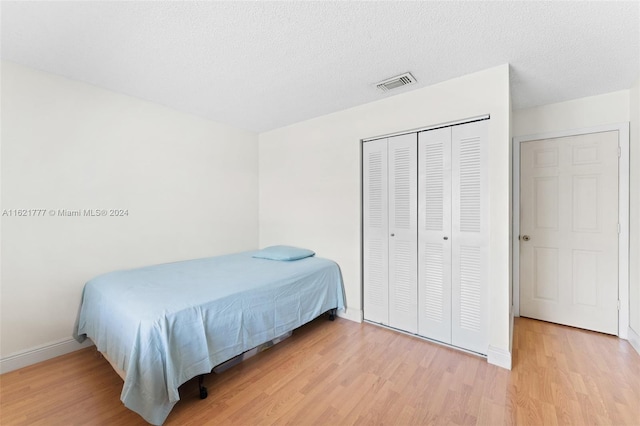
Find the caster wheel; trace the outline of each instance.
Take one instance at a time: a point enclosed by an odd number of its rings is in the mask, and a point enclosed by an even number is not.
[[[206,388],[204,387],[203,386],[200,390],[200,399],[206,399],[208,395],[208,392]]]

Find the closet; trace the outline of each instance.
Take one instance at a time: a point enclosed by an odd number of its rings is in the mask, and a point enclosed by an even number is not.
[[[363,145],[363,304],[365,320],[391,327],[486,355],[488,347],[488,160],[487,151],[488,119],[367,141]]]

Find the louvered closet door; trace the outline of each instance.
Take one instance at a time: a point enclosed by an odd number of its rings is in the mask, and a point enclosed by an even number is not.
[[[481,353],[486,355],[488,347],[488,208],[488,158],[487,153],[488,121],[480,121],[452,127],[452,290],[452,344],[464,348]]]
[[[389,325],[412,333],[417,333],[418,324],[417,303],[417,153],[417,135],[415,133],[388,138],[389,168]]]
[[[426,337],[451,344],[451,127],[419,133],[418,148],[418,276],[419,334]]]
[[[388,241],[389,237],[388,226],[388,170],[387,139],[366,142],[363,146],[363,219],[364,223],[363,254],[364,308],[364,319],[383,324],[389,324]]]

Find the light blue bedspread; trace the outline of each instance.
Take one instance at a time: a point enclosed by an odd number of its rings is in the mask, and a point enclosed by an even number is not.
[[[102,275],[86,283],[76,331],[76,338],[81,341],[88,337],[120,368],[127,373],[121,397],[126,407],[138,413],[149,423],[162,424],[179,398],[178,386],[198,375],[208,373],[218,364],[304,324],[330,309],[344,309],[343,287],[340,270],[335,261],[314,257],[293,261],[280,261],[252,258],[253,251],[235,254],[159,265]]]

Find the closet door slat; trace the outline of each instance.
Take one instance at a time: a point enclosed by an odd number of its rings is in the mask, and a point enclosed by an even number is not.
[[[417,278],[417,136],[415,133],[397,136],[388,139],[389,164],[389,326],[413,333],[418,332]]]
[[[488,121],[481,121],[452,127],[452,287],[452,344],[473,351],[486,354],[488,347],[488,315],[489,309],[488,284],[489,244],[488,221],[489,217],[488,164],[487,146],[488,138]]]
[[[418,168],[419,172],[418,189],[418,215],[419,219],[418,238],[418,260],[419,334],[445,343],[451,343],[451,127],[419,133],[418,147]]]
[[[364,308],[364,319],[383,324],[389,324],[388,241],[388,164],[387,139],[369,142],[363,145],[363,219],[364,223],[363,256]]]

